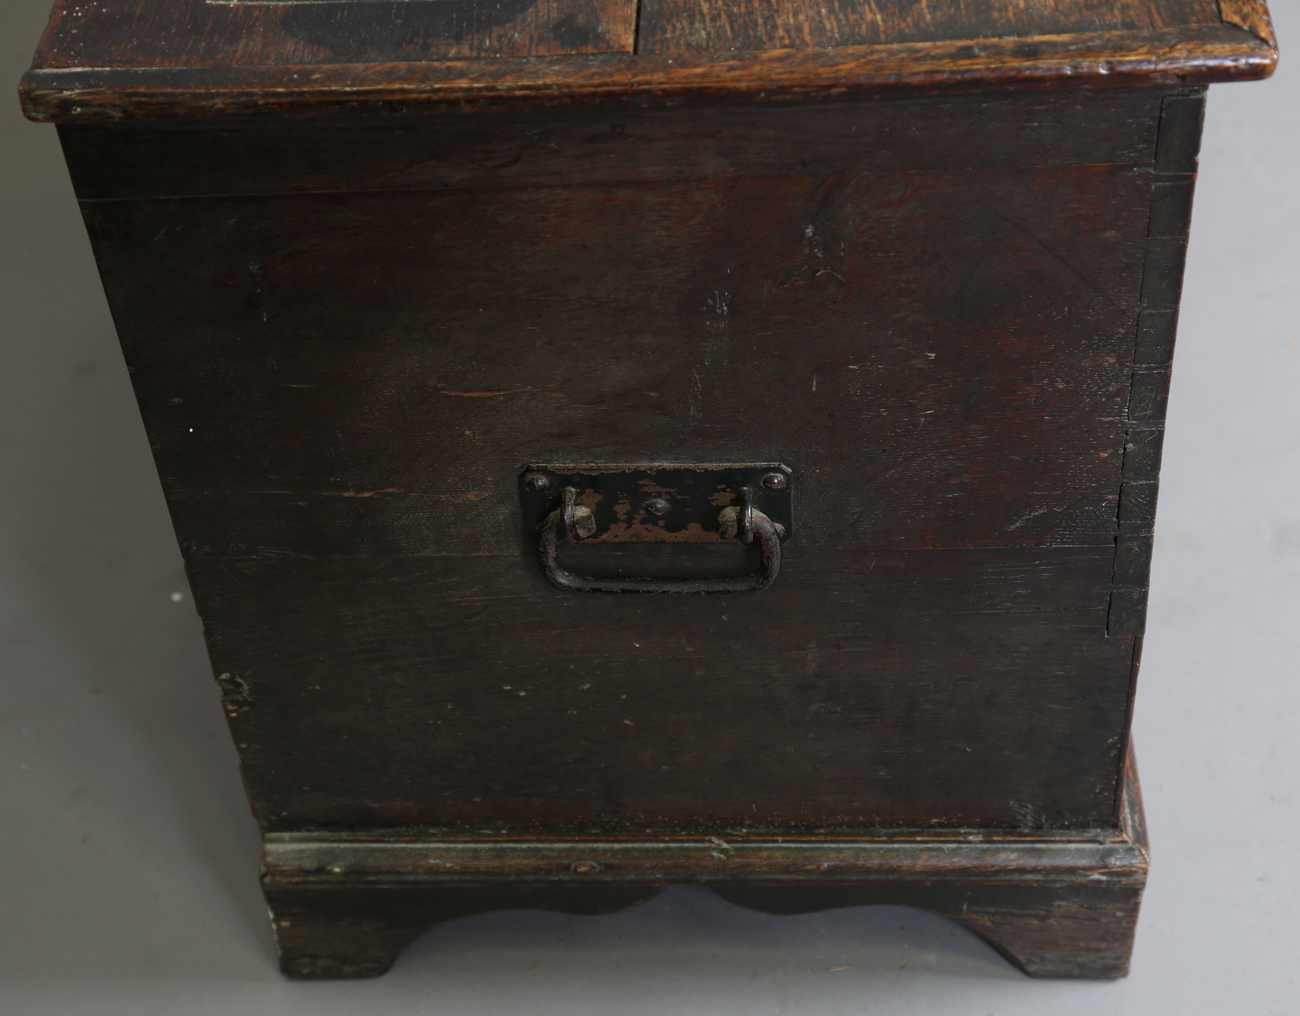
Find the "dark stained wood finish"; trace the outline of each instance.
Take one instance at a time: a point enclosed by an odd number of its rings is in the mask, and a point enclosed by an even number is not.
[[[484,887],[429,887],[410,883],[395,887],[371,888],[265,888],[282,974],[296,980],[358,979],[383,975],[407,946],[435,925],[462,917],[502,910],[541,910],[586,915],[606,915],[637,906],[658,895],[664,887],[641,884],[617,885],[544,885],[515,883]]]
[[[980,2],[945,0],[828,0],[824,3],[806,3],[799,0],[737,0],[724,4],[703,0],[643,0],[638,33],[638,53],[719,52],[782,49],[821,49],[849,46],[1154,30],[1220,24],[1219,11],[1210,0],[1058,0],[1050,4],[1021,0],[984,0]]]
[[[1199,138],[1205,103],[1197,96],[1169,96],[1163,103],[1155,169],[1157,173],[1147,231],[1148,245],[1129,398],[1113,583],[1108,632],[1111,636],[1141,638],[1145,625],[1148,578],[1152,556],[1154,518],[1175,331],[1193,194],[1197,147],[1191,140]]]
[[[540,849],[567,837],[872,836],[896,828],[896,867],[865,882],[804,887],[709,877],[729,899],[773,911],[875,902],[923,905],[965,920],[1032,973],[1122,973],[1146,860],[1107,881],[1104,857],[1079,861],[1070,842],[1109,843],[1124,829],[1121,770],[1142,621],[1161,423],[1202,106],[1198,90],[813,106],[809,108],[374,120],[344,143],[355,123],[229,122],[201,143],[203,127],[64,128],[64,139],[191,577],[252,802],[274,860],[276,837],[328,836],[534,837]],[[676,461],[785,461],[798,476],[797,523],[778,582],[760,596],[719,600],[563,596],[546,586],[521,535],[516,479],[527,461]],[[702,881],[712,868],[591,887],[540,885],[544,854],[525,855],[505,884],[431,885],[407,871],[403,887],[273,874],[267,886],[291,976],[359,976],[380,972],[404,942],[436,920],[508,905],[590,910],[632,905],[669,880]],[[1054,873],[1007,874],[1039,849],[1023,843],[991,868],[975,861],[937,882],[917,832],[973,829],[1058,844]],[[725,547],[578,549],[583,571],[746,571],[743,555]],[[783,862],[768,849],[756,871],[775,879]]]
[[[1040,834],[984,835],[929,833],[834,840],[686,837],[655,841],[578,839],[566,841],[389,838],[385,840],[285,834],[266,837],[264,881],[284,973],[295,978],[367,977],[384,973],[404,947],[435,923],[491,910],[538,909],[590,914],[636,906],[672,883],[702,883],[738,905],[778,915],[883,903],[940,912],[980,935],[1022,970],[1034,976],[1117,977],[1126,974],[1149,859],[1136,775],[1130,760],[1123,792],[1123,822],[1115,833],[1072,838]]]
[[[1146,870],[1121,873],[1103,868],[1018,884],[977,873],[965,880],[923,881],[918,879],[810,886],[761,886],[708,883],[709,887],[733,904],[769,914],[794,914],[872,905],[910,906],[944,915],[979,935],[1024,973],[1038,977],[1117,978],[1127,975]],[[641,883],[588,886],[518,883],[509,885],[433,888],[413,883],[391,888],[267,889],[266,896],[272,913],[282,973],[293,979],[312,980],[367,978],[384,974],[408,945],[437,924],[480,913],[528,909],[587,915],[610,914],[656,897],[663,887]]]
[[[759,177],[823,177],[853,174],[1011,167],[1121,164],[1155,168],[1157,129],[1163,115],[1161,92],[1107,92],[1015,94],[810,105],[794,109],[739,106],[659,110],[621,109],[535,115],[503,112],[488,116],[374,116],[316,120],[308,132],[294,118],[232,118],[188,124],[63,125],[58,129],[81,200],[345,191],[477,189]],[[1162,172],[1177,154],[1167,148],[1162,157]],[[1200,100],[1189,98],[1192,113],[1199,116]]]
[[[285,972],[294,977],[373,976],[430,924],[483,910],[529,906],[592,914],[637,905],[670,883],[706,883],[737,904],[782,913],[879,902],[926,907],[966,923],[1034,975],[1121,976],[1148,863],[1127,733],[1142,637],[1163,424],[1206,82],[1268,75],[1278,56],[1265,8],[1253,0],[998,0],[997,4],[845,0],[811,6],[784,0],[519,0],[259,5],[182,0],[60,3],[22,91],[29,116],[57,120],[186,562],[264,845],[264,876]],[[551,590],[539,572],[517,494],[527,463],[780,462],[793,469],[794,526],[777,582],[754,597],[582,596]],[[718,544],[564,547],[564,565],[591,574],[738,575],[754,569],[752,549]]]
[[[334,0],[330,2],[247,3],[194,0],[61,0],[55,7],[36,56],[39,67],[181,67],[300,66],[629,52],[633,51],[637,0]]]
[[[479,825],[518,831],[661,832],[684,826],[720,830],[957,826],[1058,828],[1113,826],[1116,789],[1133,654],[1132,641],[1103,636],[1113,549],[815,554],[790,542],[779,580],[760,596],[718,599],[562,595],[551,591],[528,556],[300,561],[192,560],[188,565],[257,816],[266,830]]]
[[[771,914],[787,914],[863,905],[910,906],[939,913],[968,928],[993,945],[1006,959],[1027,974],[1038,977],[1113,978],[1127,976],[1145,876],[1144,869],[1117,877],[1108,870],[1074,873],[1064,878],[1045,877],[1030,884],[1008,884],[977,877],[966,881],[872,885],[743,887],[713,887],[723,898],[738,905]]]
[[[180,536],[188,556],[520,554],[515,475],[532,461],[784,461],[801,474],[801,542],[856,549],[1112,544],[1124,443],[1123,421],[1146,252],[1152,174],[1106,165],[619,184],[474,192],[397,192],[87,204],[86,213]],[[511,354],[484,358],[485,343],[502,341]]]
[[[538,121],[520,117],[449,129],[442,120],[370,126],[353,144],[371,151],[370,186],[355,186],[362,158],[328,159],[348,126],[230,125],[196,153],[197,128],[64,129],[84,208],[200,606],[259,819],[268,830],[489,823],[512,829],[869,827],[874,825],[1099,827],[1111,824],[1146,580],[1169,306],[1176,299],[1202,99],[1197,92],[968,100],[764,112],[579,114]],[[798,528],[779,584],[761,597],[733,602],[574,600],[546,589],[521,534],[515,479],[526,461],[786,461],[798,474]],[[747,570],[723,547],[584,558],[620,571]],[[153,199],[159,178],[134,169],[153,158],[173,166],[172,198]],[[974,124],[986,140],[943,152],[923,136],[968,137]],[[217,149],[226,157],[190,175],[174,172]],[[302,194],[276,193],[297,164]]]

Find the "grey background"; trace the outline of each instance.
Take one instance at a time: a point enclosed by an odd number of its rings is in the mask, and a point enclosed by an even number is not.
[[[1293,57],[1270,82],[1211,89],[1166,444],[1148,635],[1134,727],[1155,856],[1130,979],[1115,983],[1028,981],[966,931],[924,913],[877,907],[782,919],[734,909],[702,890],[675,888],[639,910],[601,919],[525,913],[474,917],[430,932],[379,982],[300,984],[279,979],[257,884],[258,847],[157,480],[52,127],[22,121],[13,91],[46,19],[48,0],[7,0],[0,17],[4,72],[0,306],[0,1013],[17,1013],[511,1013],[546,1014],[934,1013],[1008,1016],[1023,1013],[1300,1013],[1297,863],[1300,851],[1300,460],[1300,67]],[[1294,0],[1280,0],[1273,10],[1283,45],[1300,40]]]

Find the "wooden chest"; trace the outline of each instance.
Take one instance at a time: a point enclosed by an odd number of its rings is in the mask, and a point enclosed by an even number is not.
[[[1148,861],[1127,731],[1141,642],[1160,445],[1206,83],[1267,76],[1277,59],[1266,10],[1258,0],[832,0],[471,0],[224,2],[213,0],[60,0],[22,91],[29,116],[57,122],[167,496],[265,848],[263,880],[286,974],[301,977],[373,976],[436,921],[515,906],[595,914],[638,904],[673,882],[705,883],[735,903],[778,914],[875,902],[921,906],[963,921],[1033,975],[1124,974]]]

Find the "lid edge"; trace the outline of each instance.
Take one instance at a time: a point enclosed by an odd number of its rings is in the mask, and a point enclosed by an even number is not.
[[[781,103],[1015,89],[1176,87],[1269,77],[1279,58],[1275,44],[1244,27],[1224,24],[1143,32],[1121,32],[883,45],[823,50],[769,50],[742,54],[669,56],[624,54],[385,64],[343,64],[308,66],[32,68],[19,86],[24,112],[32,120],[63,123],[224,118],[261,115],[304,116],[365,112],[460,112],[485,108],[574,108],[593,105],[669,106],[690,103]]]

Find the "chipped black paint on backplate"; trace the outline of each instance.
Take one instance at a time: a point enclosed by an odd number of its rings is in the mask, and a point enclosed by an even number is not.
[[[529,466],[519,477],[525,536],[531,541],[545,516],[559,506],[561,489],[570,485],[578,491],[578,502],[593,512],[597,530],[585,543],[647,543],[680,541],[683,535],[696,535],[695,543],[717,540],[720,510],[738,503],[741,489],[751,490],[753,507],[783,528],[785,540],[794,535],[793,474],[789,468],[776,462],[740,464],[549,464]],[[647,505],[657,499],[667,502],[668,510],[660,516]],[[784,478],[784,485],[777,489],[763,481],[774,474]],[[535,477],[546,478],[547,486],[539,488],[531,480]]]

